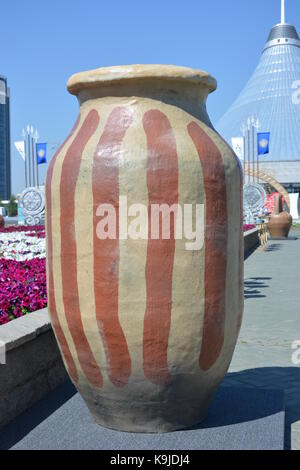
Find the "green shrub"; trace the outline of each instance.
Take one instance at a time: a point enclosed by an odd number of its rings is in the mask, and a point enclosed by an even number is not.
[[[17,216],[17,205],[16,200],[14,195],[11,195],[9,202],[7,206],[7,212],[9,217],[12,217]]]

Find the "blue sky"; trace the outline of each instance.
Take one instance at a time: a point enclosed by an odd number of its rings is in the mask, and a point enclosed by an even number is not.
[[[11,92],[11,133],[12,141],[21,139],[21,131],[29,122],[39,129],[40,141],[59,143],[65,139],[76,118],[78,109],[76,98],[68,94],[66,87],[67,78],[74,73],[103,66],[136,63],[161,63],[183,65],[207,70],[218,79],[218,90],[208,98],[208,109],[212,122],[216,123],[236,97],[247,81],[256,66],[270,28],[280,21],[280,0],[110,0],[10,0],[3,3],[1,9],[1,37],[0,74],[7,76]],[[15,194],[23,189],[23,163],[12,145],[12,188]],[[286,0],[286,21],[294,24],[300,32],[300,11],[299,0]],[[46,165],[42,165],[40,178],[44,180]]]

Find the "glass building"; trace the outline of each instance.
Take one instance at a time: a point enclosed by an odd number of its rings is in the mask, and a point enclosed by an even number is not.
[[[7,86],[7,82],[6,78],[0,75],[0,199],[5,200],[9,200],[11,193],[11,178],[10,155],[10,104],[9,89]]]
[[[238,97],[215,127],[231,146],[231,138],[241,136],[241,127],[247,123],[247,119],[253,116],[260,121],[259,132],[270,132],[270,153],[260,157],[260,168],[285,186],[288,191],[295,193],[300,191],[300,41],[295,27],[285,22],[283,13],[281,23],[274,26],[271,30],[265,45],[259,62],[252,76]]]

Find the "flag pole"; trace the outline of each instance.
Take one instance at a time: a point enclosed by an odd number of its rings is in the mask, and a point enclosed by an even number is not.
[[[34,153],[34,142],[33,135],[34,131],[32,125],[31,127],[31,149],[32,159],[33,175],[33,184],[34,188],[36,186],[35,181],[35,170]]]
[[[39,189],[39,172],[37,159],[36,148],[36,141],[35,143],[35,157],[36,163],[37,179],[37,186]]]
[[[35,150],[35,159],[36,163],[37,179],[37,186],[39,189],[39,168],[37,156],[36,150],[36,146],[38,139],[39,135],[38,137],[38,132],[36,129],[35,136],[34,141],[35,139],[35,146],[34,144]]]
[[[29,186],[31,187],[31,168],[31,160],[30,143],[30,128],[28,124],[27,129],[27,135],[28,139],[27,140],[28,144],[27,144],[28,162],[28,167]]]
[[[255,121],[253,116],[251,120],[252,128],[252,178],[253,184],[255,181],[255,126]]]
[[[23,127],[22,134],[24,145],[24,160],[25,170],[24,168],[25,176],[25,190],[28,186],[27,177],[27,163],[26,146],[26,133],[24,128]]]
[[[258,118],[256,121],[257,136],[256,134],[257,140],[257,183],[259,183],[259,136],[258,138],[259,133],[260,123]]]
[[[259,147],[258,132],[259,125],[257,123],[257,137],[256,135],[257,139],[257,183],[259,183]]]
[[[247,163],[248,169],[248,183],[250,183],[250,169],[251,161],[250,144],[250,126],[251,122],[249,117],[247,121],[248,127],[248,159]]]
[[[242,164],[243,172],[243,184],[245,184],[245,172],[246,170],[245,165],[246,149],[245,151],[246,141],[246,132],[247,128],[245,124],[243,122],[241,129],[241,130],[243,134],[243,160]]]
[[[245,133],[243,136],[243,184],[245,184],[245,148],[246,142]]]
[[[26,136],[24,139],[24,145],[25,161],[25,188],[29,187],[28,186],[27,167],[27,160],[26,143]]]

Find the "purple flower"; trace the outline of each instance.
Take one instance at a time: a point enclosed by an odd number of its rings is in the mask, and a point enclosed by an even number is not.
[[[36,258],[29,261],[21,261],[7,260],[1,257],[0,262],[0,325],[7,323],[11,320],[47,306],[46,277],[46,260]]]
[[[244,224],[243,228],[244,232],[248,231],[257,227],[256,226],[255,224]]]

